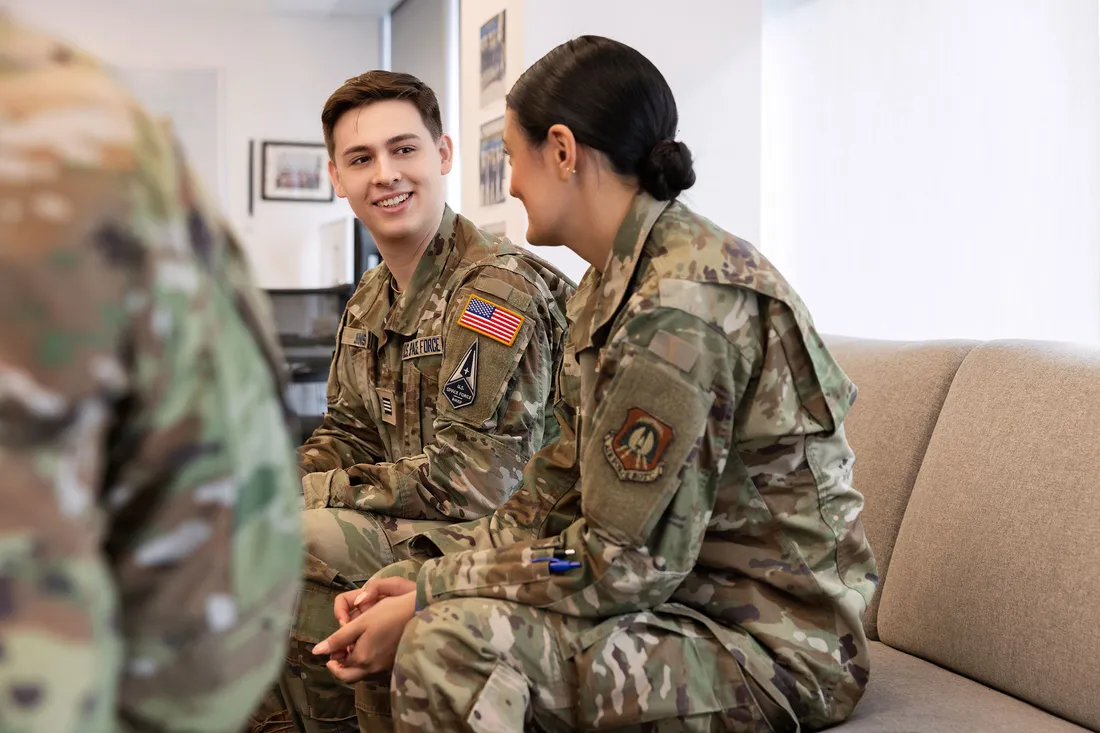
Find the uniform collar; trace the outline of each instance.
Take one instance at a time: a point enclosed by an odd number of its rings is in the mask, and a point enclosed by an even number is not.
[[[363,316],[363,325],[381,339],[384,329],[407,336],[417,333],[423,311],[434,295],[440,294],[445,285],[442,277],[451,258],[456,253],[456,215],[449,205],[445,205],[444,214],[436,234],[425,250],[415,269],[412,277],[400,295],[391,303],[390,289],[393,276],[385,262],[379,266],[372,299]]]
[[[643,191],[636,196],[617,232],[608,261],[602,274],[590,269],[584,280],[591,278],[592,283],[582,281],[581,288],[587,296],[582,302],[580,298],[574,299],[583,305],[581,310],[570,314],[576,334],[575,342],[579,351],[594,345],[597,333],[614,317],[627,294],[647,239],[654,225],[671,202],[658,200]]]

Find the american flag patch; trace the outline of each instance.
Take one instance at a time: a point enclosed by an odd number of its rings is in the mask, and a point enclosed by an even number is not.
[[[472,295],[458,320],[458,324],[476,332],[484,335],[508,346],[512,345],[525,319],[524,317],[476,295]]]

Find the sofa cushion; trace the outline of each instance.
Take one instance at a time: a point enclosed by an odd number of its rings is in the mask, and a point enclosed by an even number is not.
[[[989,342],[973,349],[958,371],[930,443],[899,532],[880,606],[879,631],[882,641],[1001,690],[1082,725],[1100,729],[1100,407],[1100,350],[1081,346],[1018,342]]]
[[[849,721],[829,730],[847,733],[1078,733],[1085,729],[1055,717],[1028,704],[880,643],[871,643],[871,673],[868,688]]]
[[[879,566],[879,589],[863,620],[869,638],[877,640],[877,607],[890,563],[896,536],[914,483],[942,405],[958,367],[975,343],[959,341],[906,342],[854,339],[831,336],[826,338],[828,348],[860,391],[845,424],[846,433],[855,454],[854,475],[855,486],[865,496],[864,527]]]

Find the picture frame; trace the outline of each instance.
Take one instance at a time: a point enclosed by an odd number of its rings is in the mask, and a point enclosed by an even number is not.
[[[483,107],[494,102],[505,99],[506,50],[507,52],[506,36],[505,11],[503,10],[484,23],[479,29],[480,53],[480,102]]]
[[[506,177],[507,162],[505,157],[503,139],[504,117],[500,117],[482,125],[480,129],[479,162],[480,192],[479,202],[482,207],[494,206],[505,202],[507,190]]]
[[[333,202],[335,194],[328,172],[328,153],[324,143],[313,143],[274,141],[263,141],[261,148],[261,198],[266,201],[303,202]]]

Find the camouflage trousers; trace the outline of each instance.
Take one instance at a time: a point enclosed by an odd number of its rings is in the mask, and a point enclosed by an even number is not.
[[[604,620],[581,619],[506,601],[472,598],[440,602],[419,613],[403,632],[392,676],[392,721],[396,732],[472,730],[476,733],[535,730],[548,732],[581,730],[786,732],[798,729],[789,716],[744,672],[736,657],[718,642],[704,625],[677,614],[640,612]]]
[[[356,690],[333,678],[325,666],[327,658],[313,655],[310,649],[338,628],[333,609],[336,595],[357,588],[382,568],[407,557],[407,540],[423,531],[448,524],[440,521],[408,520],[345,509],[310,509],[302,513],[306,555],[306,567],[295,621],[288,647],[285,666],[277,682],[254,712],[246,729],[250,733],[356,733],[361,729],[356,718]],[[385,726],[389,712],[389,700],[384,687],[373,707],[368,694],[361,693],[370,719],[381,716]]]

